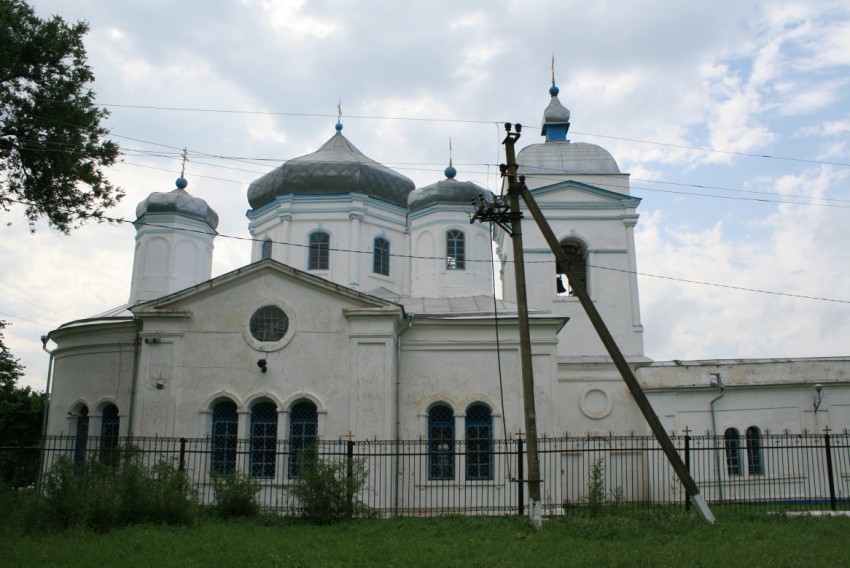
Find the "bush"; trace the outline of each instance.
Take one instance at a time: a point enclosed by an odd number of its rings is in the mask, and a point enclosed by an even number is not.
[[[117,465],[107,465],[93,459],[77,465],[64,457],[59,458],[45,476],[38,505],[41,520],[45,525],[65,528],[75,526],[90,528],[97,531],[105,531],[116,527],[148,522],[153,523],[184,524],[192,522],[196,517],[197,505],[194,493],[185,474],[166,461],[161,461],[150,469],[141,463],[141,458],[130,449],[125,449],[116,461]]]
[[[591,516],[595,516],[601,514],[606,507],[617,507],[623,504],[624,500],[624,492],[621,485],[610,491],[610,498],[606,491],[605,462],[601,458],[594,461],[591,465],[589,476],[588,491],[586,499],[588,511]]]
[[[301,516],[311,522],[322,524],[331,523],[350,518],[372,516],[372,510],[359,500],[356,496],[365,483],[367,471],[362,460],[347,460],[335,463],[319,459],[315,446],[311,447],[300,455],[298,460],[299,476],[292,488],[292,494],[298,499],[301,506]]]
[[[214,512],[222,518],[245,517],[252,517],[259,514],[260,508],[256,500],[256,494],[260,488],[257,482],[242,472],[235,471],[213,477],[213,486],[215,497]]]

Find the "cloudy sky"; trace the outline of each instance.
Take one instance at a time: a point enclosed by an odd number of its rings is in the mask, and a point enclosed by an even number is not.
[[[346,136],[365,154],[400,171],[421,186],[441,179],[451,138],[458,179],[473,180],[497,192],[502,121],[528,124],[519,146],[541,141],[537,128],[548,99],[553,54],[561,101],[572,111],[571,139],[607,147],[631,178],[632,193],[643,199],[636,233],[646,351],[654,360],[850,355],[850,5],[845,1],[710,2],[445,1],[137,0],[33,0],[37,14],[90,22],[86,43],[98,102],[112,112],[107,124],[125,154],[109,175],[128,195],[111,215],[133,221],[135,205],[152,191],[170,191],[180,171],[179,149],[189,148],[188,191],[208,201],[220,214],[213,275],[248,263],[250,244],[232,237],[248,237],[246,184],[284,161],[313,151],[332,134],[340,99]],[[128,223],[90,225],[65,236],[39,225],[33,236],[18,211],[0,216],[0,317],[10,323],[5,342],[26,366],[25,384],[44,389],[48,359],[38,338],[63,322],[97,314],[128,300],[135,229]]]

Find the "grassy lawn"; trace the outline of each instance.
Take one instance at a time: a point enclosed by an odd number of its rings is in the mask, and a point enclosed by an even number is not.
[[[205,519],[190,527],[136,526],[99,534],[87,531],[71,531],[46,534],[28,534],[7,525],[0,536],[0,566],[142,567],[179,566],[445,566],[481,567],[604,566],[850,566],[850,518],[788,518],[776,515],[719,512],[717,525],[709,526],[692,514],[630,510],[622,515],[608,515],[592,518],[577,516],[547,520],[541,533],[532,533],[523,518],[447,518],[366,520],[327,526],[316,526],[280,520],[224,521]]]

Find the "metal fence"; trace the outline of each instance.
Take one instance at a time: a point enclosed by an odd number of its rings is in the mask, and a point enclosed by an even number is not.
[[[353,475],[357,464],[365,470],[365,482],[354,498],[384,516],[458,514],[481,515],[525,514],[526,506],[524,440],[516,439],[484,443],[409,441],[318,440],[315,445],[319,459],[339,465],[341,475]],[[673,436],[673,442],[710,505],[783,510],[850,509],[850,435],[846,432],[839,434],[764,434],[756,444],[734,444],[722,436]],[[291,446],[288,441],[199,438],[83,438],[71,437],[45,437],[40,448],[0,448],[2,462],[27,461],[19,470],[45,473],[60,456],[78,462],[85,460],[117,461],[114,457],[133,455],[149,466],[164,460],[185,471],[203,503],[214,501],[212,480],[219,474],[238,470],[255,479],[260,487],[256,497],[264,509],[293,515],[300,508],[290,489],[299,479],[299,462],[296,454],[304,448]],[[686,493],[653,436],[603,436],[542,438],[538,441],[544,511],[550,515],[563,515],[588,505],[589,499],[633,506],[687,506]]]

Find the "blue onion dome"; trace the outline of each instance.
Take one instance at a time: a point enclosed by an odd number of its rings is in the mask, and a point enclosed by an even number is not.
[[[493,195],[490,191],[472,182],[454,180],[458,171],[452,166],[445,168],[446,179],[424,187],[416,189],[408,195],[408,209],[411,213],[435,204],[446,204],[470,209],[474,209],[473,203],[477,203],[481,197],[488,203],[492,201]]]
[[[318,195],[362,193],[389,203],[406,206],[408,194],[416,187],[410,179],[371,159],[358,150],[341,132],[342,125],[338,123],[335,134],[315,152],[290,160],[251,183],[248,189],[248,198],[250,206],[255,209],[272,202],[280,195]]]
[[[205,222],[213,229],[217,228],[219,220],[218,214],[202,199],[194,197],[184,190],[189,185],[185,178],[181,177],[176,180],[176,189],[169,192],[154,192],[138,204],[136,210],[137,219],[141,219],[144,215],[152,213],[174,213]]]
[[[547,140],[552,139],[552,134],[557,130],[556,138],[566,140],[566,134],[569,128],[570,120],[570,112],[561,102],[558,97],[559,89],[554,83],[549,90],[551,97],[550,101],[544,112],[541,128],[541,134],[547,137]],[[547,131],[551,129],[553,131],[547,136]]]

